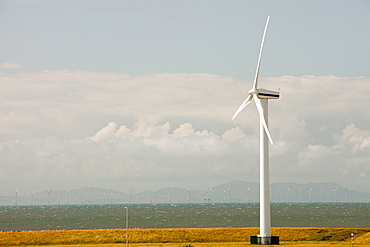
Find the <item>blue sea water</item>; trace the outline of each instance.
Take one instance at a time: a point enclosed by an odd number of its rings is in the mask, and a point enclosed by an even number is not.
[[[236,227],[259,227],[259,203],[206,203],[204,204],[117,204],[95,205],[61,205],[39,206],[6,206],[0,207],[0,231],[45,230],[78,229],[107,229],[126,228],[126,207],[128,207],[128,216],[129,228],[191,228]],[[370,203],[271,203],[271,212],[272,227],[321,227],[370,228]]]

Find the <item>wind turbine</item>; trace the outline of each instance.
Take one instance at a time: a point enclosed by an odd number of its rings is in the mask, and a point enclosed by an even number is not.
[[[212,188],[209,188],[209,191],[208,196],[209,194],[208,198],[208,202],[211,202],[211,194]]]
[[[270,188],[271,197],[270,198],[270,202],[273,202],[273,189]]]
[[[190,188],[188,188],[187,193],[187,203],[190,203]]]
[[[89,203],[90,205],[93,204],[93,188],[91,188],[90,201]]]
[[[127,193],[128,199],[127,197],[128,203],[129,205],[131,203],[130,198],[131,192],[131,188],[130,191],[129,189]]]
[[[17,200],[18,194],[18,189],[17,189],[13,192],[14,200],[14,205],[17,205],[18,204]]]
[[[339,187],[339,183],[335,190],[333,190],[335,193],[335,202],[337,202],[338,201],[337,196],[337,191]]]
[[[249,194],[250,188],[249,188],[247,189],[246,190],[246,201],[248,204],[249,200]]]
[[[78,198],[78,192],[76,188],[75,193],[75,203],[77,206]]]
[[[228,203],[230,203],[230,187],[228,190]]]
[[[287,202],[289,202],[289,194],[290,188],[287,188],[286,191],[287,198]]]
[[[279,241],[277,237],[271,237],[270,197],[269,192],[269,147],[268,140],[272,145],[273,143],[271,136],[268,129],[268,99],[279,99],[279,92],[258,88],[258,82],[263,45],[270,17],[268,15],[262,39],[253,86],[248,92],[249,95],[236,111],[232,118],[233,119],[254,99],[260,118],[260,233],[255,240],[250,239],[261,244],[271,244],[271,241]]]
[[[66,192],[66,203],[68,206],[68,193],[70,190],[69,188]]]
[[[47,202],[49,206],[50,204],[50,190],[47,190],[48,198],[48,202]]]
[[[170,188],[169,190],[169,203],[173,202],[171,200],[171,194],[172,190]]]
[[[31,205],[33,205],[33,198],[34,194],[33,190],[31,190]]]

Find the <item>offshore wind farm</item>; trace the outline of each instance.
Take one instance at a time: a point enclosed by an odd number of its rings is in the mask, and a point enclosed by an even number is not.
[[[127,189],[113,188],[88,187],[59,190],[27,191],[19,191],[16,193],[5,195],[0,195],[0,206],[36,206],[59,205],[103,205],[126,204],[177,204],[196,203],[200,204],[207,203],[259,203],[259,183],[243,181],[240,180],[205,188],[195,188],[167,187],[156,189],[139,190],[134,188]],[[327,183],[309,183],[305,184],[293,183],[271,183],[270,190],[270,203],[370,203],[370,193],[354,190],[333,182]]]
[[[136,191],[135,189],[123,190],[85,187],[80,189],[33,191],[33,196],[18,190],[18,197],[6,196],[1,196],[0,215],[2,220],[0,226],[2,231],[70,230],[95,229],[122,229],[125,225],[125,209],[129,209],[130,228],[178,228],[259,227],[259,182],[234,181],[229,183],[213,186],[209,194],[210,188],[196,189],[169,187],[156,190]],[[294,227],[365,228],[369,226],[370,194],[363,192],[350,190],[336,183],[310,183],[306,184],[288,183],[271,183],[271,216],[274,227]]]

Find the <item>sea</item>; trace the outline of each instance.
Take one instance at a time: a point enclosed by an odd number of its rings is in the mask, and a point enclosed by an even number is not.
[[[115,204],[93,205],[68,205],[0,206],[0,231],[21,231],[54,230],[101,229],[126,229],[126,221],[129,228],[192,228],[259,227],[259,203],[191,203],[175,204],[168,203],[164,204]],[[370,203],[347,203],[271,203],[271,219],[272,227],[303,227],[338,228],[370,228]]]

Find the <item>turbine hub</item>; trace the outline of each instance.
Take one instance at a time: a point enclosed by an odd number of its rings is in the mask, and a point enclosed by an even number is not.
[[[258,89],[252,89],[247,92],[251,95],[255,95],[254,94],[258,95],[259,92]]]

